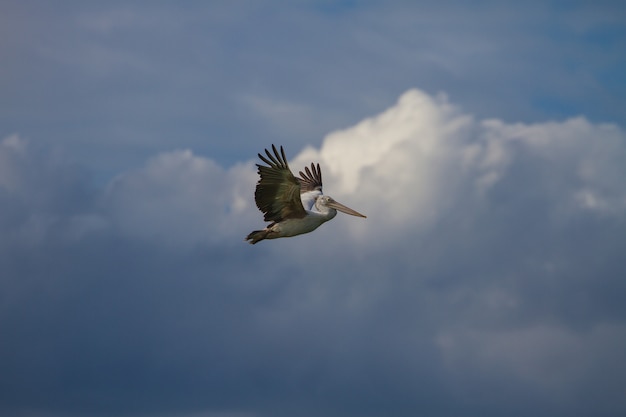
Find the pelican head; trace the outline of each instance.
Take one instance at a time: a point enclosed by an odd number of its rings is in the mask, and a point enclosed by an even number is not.
[[[331,197],[324,195],[320,195],[315,202],[315,206],[317,210],[323,213],[328,212],[332,209],[340,211],[347,214],[359,217],[366,218],[366,216],[338,202]]]

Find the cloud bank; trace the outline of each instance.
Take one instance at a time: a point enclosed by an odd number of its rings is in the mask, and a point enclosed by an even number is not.
[[[392,107],[349,128],[328,134],[320,148],[286,149],[294,172],[314,160],[321,163],[326,193],[369,216],[364,220],[341,215],[311,234],[248,246],[242,238],[263,221],[252,200],[256,175],[253,159],[227,168],[188,149],[162,153],[99,188],[91,184],[84,169],[34,149],[16,134],[0,143],[0,364],[0,409],[3,414],[40,415],[248,415],[252,416],[473,415],[620,415],[626,410],[626,283],[626,188],[626,133],[616,125],[591,123],[583,117],[535,124],[510,124],[496,119],[478,120],[450,103],[445,95],[434,96],[410,89]]]
[[[44,141],[68,149],[101,179],[136,168],[147,158],[165,150],[190,149],[228,166],[249,157],[249,143],[288,142],[295,151],[311,143],[319,147],[322,136],[390,106],[408,86],[416,85],[433,94],[441,90],[453,92],[454,101],[482,119],[493,117],[509,122],[565,119],[581,114],[595,122],[611,121],[626,126],[626,92],[625,85],[626,15],[617,1],[480,3],[389,0],[382,2],[286,2],[282,0],[265,0],[261,2],[193,1],[183,4],[131,0],[102,3],[66,2],[61,5],[39,0],[5,0],[0,3],[0,54],[4,62],[0,80],[0,139],[14,132],[36,141]]]

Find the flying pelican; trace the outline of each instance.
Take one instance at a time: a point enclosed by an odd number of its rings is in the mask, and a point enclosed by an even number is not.
[[[334,218],[338,210],[351,215],[366,218],[362,214],[339,203],[332,198],[322,194],[322,178],[319,164],[315,165],[311,162],[311,169],[305,166],[305,173],[299,172],[300,178],[296,178],[290,171],[282,145],[279,153],[274,145],[272,145],[273,155],[265,148],[266,158],[259,153],[259,158],[269,166],[257,164],[260,179],[256,185],[255,196],[255,202],[260,211],[264,213],[264,220],[271,223],[264,229],[251,232],[246,238],[251,244],[255,244],[261,240],[295,236],[313,231],[325,222]]]

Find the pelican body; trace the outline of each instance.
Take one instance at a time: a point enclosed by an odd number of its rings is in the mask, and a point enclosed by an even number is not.
[[[322,179],[320,165],[311,163],[311,167],[305,167],[305,172],[299,171],[300,178],[296,178],[292,173],[289,168],[283,147],[280,147],[280,152],[272,145],[273,154],[266,149],[267,158],[258,153],[258,157],[268,166],[257,164],[260,177],[255,190],[255,202],[260,211],[264,213],[264,221],[272,222],[264,229],[251,232],[246,238],[252,245],[262,240],[289,237],[311,232],[324,223],[334,218],[338,210],[347,214],[364,218],[367,217],[327,196],[322,194]]]

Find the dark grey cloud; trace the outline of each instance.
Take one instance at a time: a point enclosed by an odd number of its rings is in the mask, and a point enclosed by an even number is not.
[[[462,2],[370,2],[329,6],[324,2],[304,2],[288,5],[283,2],[188,2],[184,6],[163,2],[108,2],[104,4],[67,1],[53,5],[37,1],[11,1],[3,3],[1,52],[5,62],[0,80],[2,137],[17,132],[31,140],[60,144],[71,150],[73,156],[91,166],[103,181],[140,163],[148,157],[164,150],[188,148],[230,164],[248,157],[250,150],[275,140],[299,149],[310,143],[318,144],[325,133],[349,125],[392,104],[396,97],[411,86],[419,86],[428,92],[449,91],[455,101],[481,118],[496,117],[512,122],[533,122],[584,115],[594,122],[624,122],[623,84],[624,14],[620,2],[568,3],[529,2],[513,5],[485,2],[469,5]]]
[[[626,195],[623,186],[626,151],[624,131],[614,125],[594,124],[583,118],[532,124],[508,124],[499,120],[478,120],[455,107],[443,96],[434,97],[413,89],[386,111],[326,137],[321,147],[288,154],[294,169],[313,159],[321,161],[327,193],[369,215],[367,220],[339,216],[310,235],[252,245],[242,242],[246,233],[263,223],[251,200],[256,178],[252,161],[227,167],[187,150],[161,152],[102,186],[94,185],[84,170],[14,134],[0,143],[1,250],[0,255],[0,412],[9,415],[153,415],[218,416],[493,415],[615,416],[624,413],[626,322],[624,271]]]

